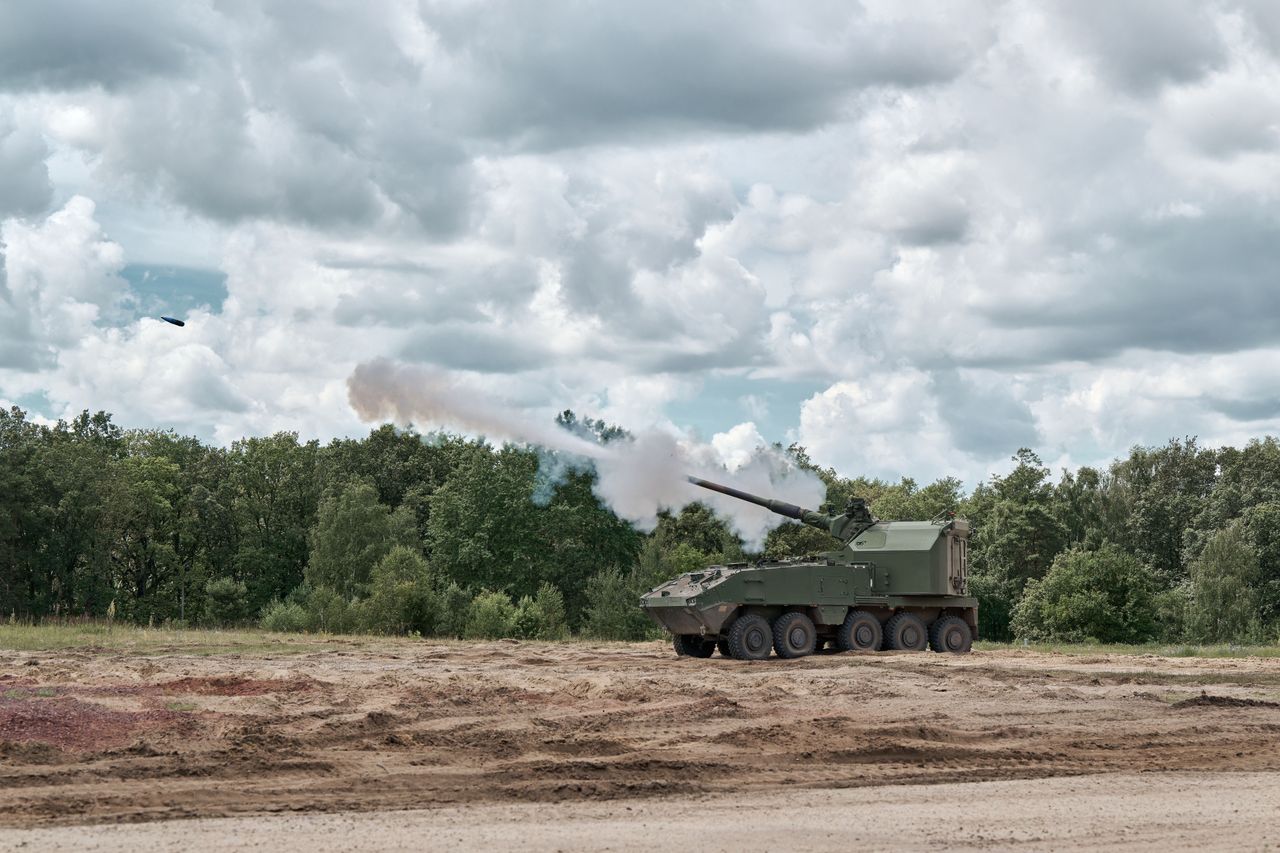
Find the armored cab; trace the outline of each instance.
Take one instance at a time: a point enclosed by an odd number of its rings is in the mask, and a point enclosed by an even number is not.
[[[977,635],[977,599],[968,596],[967,547],[969,524],[961,519],[940,516],[932,521],[883,521],[873,518],[864,501],[854,499],[842,514],[830,516],[691,477],[693,484],[756,504],[830,533],[841,545],[835,550],[803,559],[713,566],[683,575],[642,595],[641,605],[649,616],[673,634],[677,654],[706,658],[718,649],[722,655],[747,660],[767,658],[772,650],[784,658],[803,657],[832,643],[841,651],[899,650],[967,653]]]

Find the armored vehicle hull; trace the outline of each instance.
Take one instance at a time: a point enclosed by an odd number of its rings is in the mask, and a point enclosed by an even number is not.
[[[646,593],[640,601],[647,615],[673,634],[677,654],[707,657],[715,652],[741,659],[763,659],[773,651],[783,658],[801,657],[832,643],[841,651],[875,651],[880,650],[968,652],[977,634],[977,600],[967,595],[967,522],[953,518],[926,522],[884,522],[873,519],[863,504],[855,504],[841,516],[826,516],[698,481],[694,483],[761,504],[846,538],[842,549],[798,560],[715,566],[683,575]]]

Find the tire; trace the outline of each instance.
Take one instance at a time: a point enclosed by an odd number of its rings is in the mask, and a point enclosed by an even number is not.
[[[938,619],[931,625],[929,630],[930,646],[935,652],[942,653],[964,654],[970,652],[972,644],[972,632],[968,624],[960,617],[953,615],[947,615]]]
[[[714,653],[716,646],[715,642],[696,635],[675,635],[673,643],[677,656],[688,656],[698,658],[708,658]]]
[[[736,619],[730,629],[727,642],[731,657],[740,660],[762,660],[768,658],[772,647],[772,633],[768,621],[758,614],[746,614]]]
[[[813,622],[806,614],[799,612],[789,612],[778,617],[773,624],[773,647],[780,658],[791,659],[807,656],[813,653],[816,640],[816,629]]]
[[[884,628],[884,645],[886,649],[900,651],[924,651],[928,646],[929,633],[921,619],[913,613],[901,611],[890,618]]]
[[[723,636],[716,640],[716,647],[722,657],[731,657],[731,655],[728,644],[727,638]]]
[[[867,611],[854,610],[848,614],[838,630],[836,641],[838,648],[842,651],[873,652],[880,650],[883,641],[884,631],[880,621]]]

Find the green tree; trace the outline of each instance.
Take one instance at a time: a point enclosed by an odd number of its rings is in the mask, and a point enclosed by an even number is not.
[[[603,565],[633,563],[639,550],[640,536],[600,503],[591,490],[594,474],[587,472],[568,473],[545,504],[534,502],[538,456],[510,446],[492,453],[483,447],[464,458],[432,497],[429,526],[430,560],[436,571],[467,589],[501,590],[519,598],[535,595],[542,582],[550,582],[564,592],[570,619],[574,620],[585,602],[583,591],[587,579]]]
[[[1190,589],[1186,624],[1189,635],[1194,639],[1203,642],[1238,642],[1255,638],[1258,631],[1257,597],[1254,587],[1259,577],[1259,567],[1257,553],[1249,542],[1244,523],[1236,520],[1212,536],[1206,543],[1200,554],[1190,565]]]
[[[666,548],[673,551],[683,544],[703,554],[742,554],[742,541],[734,534],[725,520],[716,515],[710,507],[697,501],[685,506],[677,513],[663,512],[659,514],[654,534],[662,540]]]
[[[435,592],[433,581],[427,562],[416,550],[403,545],[396,545],[372,568],[369,598],[361,605],[361,621],[363,629],[373,633],[402,634],[413,632],[423,635],[431,635],[436,630],[439,614],[439,598]]]
[[[466,630],[471,607],[472,595],[455,582],[449,582],[438,589],[439,617],[435,633],[439,636],[459,638],[463,636]]]
[[[652,637],[656,632],[653,625],[638,606],[639,597],[643,591],[634,574],[625,574],[614,566],[594,576],[587,583],[587,606],[583,630],[588,636],[609,640],[640,640]]]
[[[516,624],[516,632],[521,638],[543,640],[556,640],[565,638],[568,634],[564,597],[558,589],[549,583],[544,582],[534,597],[524,596],[517,605]]]
[[[52,512],[46,501],[51,497],[47,474],[37,463],[48,432],[44,429],[26,420],[25,412],[16,407],[6,410],[0,409],[0,613],[32,615],[42,612],[40,598],[50,593],[40,583],[47,544],[53,531]],[[79,552],[66,568],[67,573],[75,572]],[[78,539],[81,531],[71,531]]]
[[[497,591],[481,591],[473,599],[470,604],[464,635],[469,638],[503,638],[513,636],[516,632],[517,609],[507,594]]]
[[[229,577],[223,577],[209,580],[205,586],[204,620],[207,624],[218,626],[234,625],[242,621],[248,613],[248,593],[246,585]]]
[[[773,560],[794,558],[835,550],[841,544],[827,532],[796,522],[785,522],[770,530],[766,537],[762,557]]]
[[[1013,610],[1012,627],[1016,636],[1036,640],[1077,641],[1092,640],[1108,643],[1138,643],[1150,640],[1159,634],[1156,604],[1157,580],[1150,569],[1115,545],[1105,544],[1096,550],[1072,549],[1057,555],[1044,579],[1030,580],[1023,596]]]
[[[971,590],[979,600],[980,635],[991,639],[1008,639],[1011,635],[1008,621],[1028,582],[1044,576],[1054,558],[1064,546],[1067,532],[1053,510],[1053,487],[1048,478],[1049,472],[1035,453],[1023,448],[1012,459],[1019,464],[1006,476],[992,478],[989,484],[981,484],[961,509],[973,527],[970,539]]]
[[[1112,464],[1110,491],[1124,522],[1120,543],[1145,562],[1149,563],[1166,584],[1171,586],[1185,579],[1187,574],[1184,558],[1184,533],[1201,510],[1214,489],[1217,477],[1217,452],[1199,447],[1194,436],[1182,440],[1172,440],[1161,448],[1134,447],[1127,458]]]
[[[170,593],[179,573],[179,555],[174,551],[171,526],[175,504],[180,498],[180,469],[176,464],[159,457],[133,456],[117,462],[104,503],[103,522],[109,532],[109,548],[116,588],[123,592],[123,613],[137,621],[168,617],[172,613]]]
[[[532,502],[533,484],[537,461],[533,454],[507,447],[499,451],[473,453],[464,458],[432,497],[428,529],[432,566],[443,575],[470,589],[509,589],[523,595],[535,592],[546,556],[539,547],[541,509]]]
[[[1244,511],[1241,518],[1250,542],[1258,558],[1258,574],[1254,585],[1258,615],[1261,623],[1280,628],[1280,499],[1255,504]]]
[[[25,482],[31,489],[19,565],[22,576],[22,595],[28,613],[37,617],[51,612],[101,614],[116,596],[116,573],[112,561],[113,531],[109,522],[110,495],[116,490],[119,466],[126,453],[122,433],[103,412],[92,416],[83,411],[77,418],[27,434]],[[133,612],[127,590],[121,600],[122,609]]]
[[[356,481],[347,483],[322,501],[311,537],[310,561],[306,569],[306,579],[314,587],[328,587],[346,598],[363,596],[367,591],[373,568],[396,544],[410,546],[416,538],[416,524],[404,514],[393,513],[379,501],[376,490],[368,483]]]
[[[1237,518],[1242,520],[1250,543],[1257,553],[1259,569],[1256,591],[1260,621],[1273,627],[1280,627],[1280,441],[1272,437],[1250,441],[1243,449],[1225,448],[1216,453],[1221,474],[1197,516],[1185,532],[1185,559],[1194,561],[1211,538]]]
[[[1123,518],[1116,519],[1108,491],[1108,481],[1096,469],[1085,466],[1073,473],[1064,469],[1060,480],[1053,490],[1052,511],[1063,526],[1066,542],[1070,545],[1080,545],[1095,548],[1108,539],[1120,542],[1123,532]]]
[[[282,598],[302,582],[309,552],[309,532],[315,521],[319,493],[316,474],[318,443],[299,443],[297,434],[282,432],[268,437],[243,439],[233,443],[226,459],[226,488],[220,491],[219,502],[233,513],[235,537],[232,576],[246,580],[253,608],[259,608],[274,598]]]
[[[313,587],[304,583],[296,592],[291,603],[296,603],[307,616],[307,630],[323,633],[338,634],[356,630],[360,625],[360,613],[358,603],[325,586]]]

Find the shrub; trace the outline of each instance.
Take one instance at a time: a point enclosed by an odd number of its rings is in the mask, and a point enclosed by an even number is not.
[[[682,543],[678,544],[670,554],[669,559],[675,574],[677,575],[700,570],[713,562],[718,562],[713,556],[704,553],[688,543]]]
[[[308,618],[308,629],[316,632],[337,634],[351,631],[356,627],[351,602],[329,587],[320,586],[312,588],[303,605]]]
[[[464,635],[469,638],[496,638],[511,637],[515,632],[517,611],[509,596],[502,592],[494,591],[481,591],[471,602],[468,612]]]
[[[243,621],[246,617],[246,611],[248,592],[246,585],[242,582],[237,582],[228,576],[209,580],[205,586],[204,620],[210,625],[229,625]]]
[[[520,637],[530,639],[551,640],[564,639],[568,634],[566,623],[566,610],[563,596],[558,589],[549,583],[543,581],[534,597],[525,596],[518,602],[515,625],[516,633]]]
[[[1017,594],[1013,583],[993,577],[981,572],[975,572],[969,578],[969,594],[978,600],[979,635],[985,640],[1006,641],[1013,639],[1010,623]]]
[[[595,638],[613,640],[640,640],[652,637],[657,631],[639,606],[640,588],[634,573],[625,574],[616,567],[600,572],[588,580],[586,587],[587,606],[585,614],[584,633]]]
[[[1158,628],[1156,637],[1165,642],[1182,642],[1186,637],[1186,618],[1190,601],[1190,585],[1186,583],[1156,593],[1153,601]]]
[[[1057,555],[1044,579],[1030,581],[1013,612],[1012,627],[1017,636],[1033,640],[1068,641],[1094,640],[1106,643],[1137,643],[1152,640],[1158,633],[1155,602],[1156,578],[1148,567],[1110,543],[1092,551],[1075,548]]]
[[[437,617],[433,634],[437,636],[458,638],[465,635],[472,599],[470,593],[455,582],[451,582],[446,586],[439,588],[436,592],[436,608]]]
[[[436,627],[437,597],[434,593],[427,563],[415,550],[405,546],[395,546],[372,570],[369,598],[358,606],[359,623],[364,630],[374,633],[402,633],[415,632],[425,635],[433,633]]]
[[[264,610],[259,624],[264,630],[276,632],[301,632],[307,629],[309,618],[307,613],[298,603],[283,602],[274,599]]]

